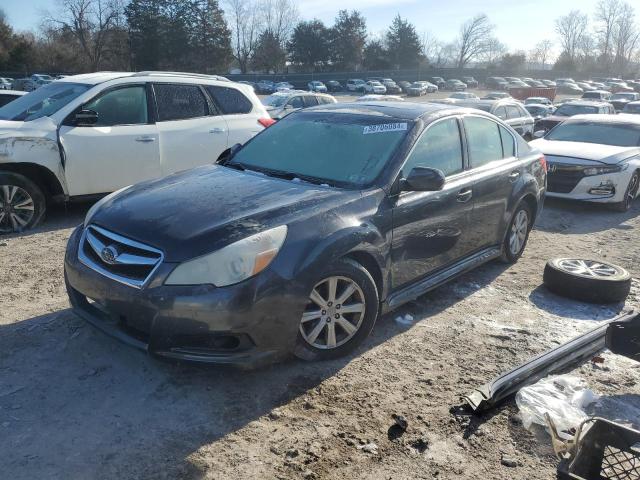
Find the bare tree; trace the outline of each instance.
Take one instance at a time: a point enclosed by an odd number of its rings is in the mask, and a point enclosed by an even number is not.
[[[485,48],[480,58],[481,58],[483,62],[489,65],[496,65],[508,51],[507,47],[497,39],[493,37],[487,40]]]
[[[620,5],[620,14],[615,24],[612,38],[615,50],[614,63],[617,72],[621,75],[625,75],[632,60],[636,49],[640,46],[640,32],[635,21],[635,12],[632,6],[626,2]]]
[[[603,61],[609,66],[613,58],[614,42],[614,36],[617,22],[618,22],[622,8],[622,2],[619,0],[600,0],[597,5],[594,17],[596,24],[596,32],[599,44],[600,53]]]
[[[546,68],[547,63],[550,59],[552,53],[553,47],[553,42],[547,39],[541,41],[537,43],[530,55],[531,59],[540,64],[543,70]]]
[[[479,14],[461,26],[457,43],[457,67],[461,69],[468,65],[472,61],[482,56],[487,50],[493,27],[485,14]]]
[[[242,72],[246,73],[262,32],[263,24],[263,19],[260,10],[254,1],[250,0],[227,0],[227,14],[229,23],[232,30],[232,46],[235,58]]]
[[[118,24],[122,11],[122,3],[117,0],[59,0],[59,9],[56,15],[48,14],[45,23],[69,31],[78,43],[89,68],[93,71],[99,70],[102,61],[106,51],[110,32],[113,27]]]
[[[563,50],[572,62],[576,61],[580,48],[584,41],[588,26],[588,19],[587,15],[582,13],[578,10],[573,10],[568,14],[557,19],[555,23],[555,27],[556,31],[559,36]]]
[[[281,46],[285,46],[298,22],[300,17],[298,9],[295,3],[291,0],[262,0],[260,7],[264,21],[264,29],[270,31],[273,36],[280,42]]]

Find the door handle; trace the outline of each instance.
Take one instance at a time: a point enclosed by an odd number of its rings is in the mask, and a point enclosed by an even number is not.
[[[149,143],[156,141],[154,137],[146,136],[140,136],[142,137],[137,137],[135,140],[136,142]]]
[[[224,133],[227,131],[223,128],[217,127],[209,130],[209,133],[216,134]]]
[[[511,182],[515,182],[520,176],[520,172],[518,171],[512,171],[508,176],[508,177]]]
[[[457,197],[457,201],[461,203],[465,203],[471,200],[473,193],[472,189],[463,189],[458,193]]]

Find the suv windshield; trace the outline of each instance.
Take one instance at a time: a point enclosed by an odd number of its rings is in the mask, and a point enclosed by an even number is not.
[[[624,109],[623,112],[628,113],[640,113],[640,104],[627,104]]]
[[[375,117],[345,114],[304,112],[291,115],[270,127],[245,145],[232,159],[228,165],[291,179],[297,178],[319,184],[323,183],[344,187],[363,187],[369,185],[379,174],[390,159],[413,125],[406,121],[391,121]]]
[[[598,114],[598,108],[594,106],[584,105],[578,105],[567,103],[562,105],[556,110],[555,115],[562,116],[568,116],[566,117],[582,114]]]
[[[598,144],[625,147],[629,147],[640,146],[640,127],[629,124],[612,124],[589,122],[571,122],[561,124],[549,132],[545,139],[552,141],[566,141]]]
[[[631,100],[636,98],[634,93],[617,93],[611,96],[611,100],[623,100],[627,99]]]
[[[54,82],[41,87],[36,90],[13,101],[0,109],[0,120],[26,121],[31,121],[46,116],[52,115],[89,89],[92,85],[70,83],[66,82]]]

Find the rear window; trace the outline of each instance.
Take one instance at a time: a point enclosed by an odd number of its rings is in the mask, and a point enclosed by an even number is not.
[[[158,120],[163,121],[182,120],[201,117],[208,115],[208,104],[199,86],[195,85],[161,84],[156,84],[154,86],[158,111]]]
[[[565,141],[589,143],[625,147],[629,147],[640,146],[640,126],[629,124],[611,124],[591,122],[570,122],[561,124],[549,132],[545,139],[552,141]]]
[[[223,114],[246,114],[251,112],[253,108],[252,102],[243,94],[238,90],[230,87],[210,86],[204,86],[207,91],[213,98],[221,110]]]
[[[595,106],[585,105],[577,105],[568,103],[560,106],[554,114],[561,116],[571,116],[583,114],[595,114],[599,113],[599,109]]]

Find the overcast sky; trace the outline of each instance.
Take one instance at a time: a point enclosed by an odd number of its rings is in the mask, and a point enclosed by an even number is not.
[[[413,22],[419,33],[429,32],[443,41],[450,41],[454,39],[461,23],[476,14],[483,12],[487,14],[495,26],[495,35],[512,50],[523,49],[528,50],[541,40],[546,39],[556,40],[554,29],[554,19],[574,9],[580,9],[592,16],[597,0],[418,0],[297,0],[302,17],[306,19],[319,18],[328,25],[332,24],[338,10],[344,8],[360,10],[366,16],[369,31],[376,34],[386,29],[397,13]],[[12,25],[18,30],[36,29],[44,10],[55,10],[56,0],[0,0],[0,8],[5,10]]]

